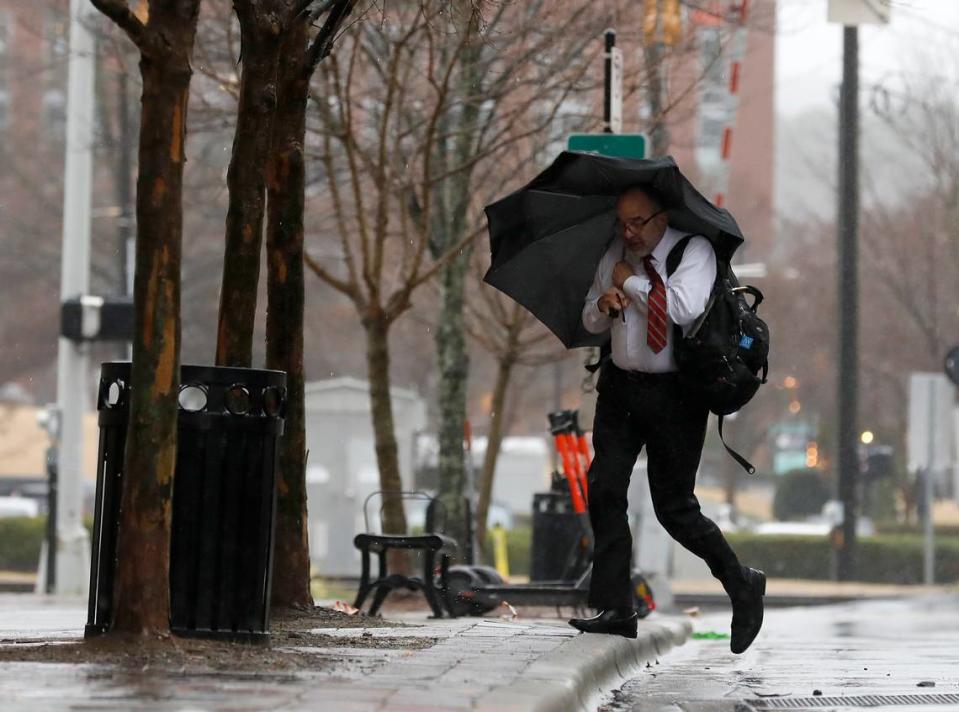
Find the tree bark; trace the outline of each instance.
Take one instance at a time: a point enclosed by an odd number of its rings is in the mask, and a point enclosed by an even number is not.
[[[651,42],[644,43],[643,52],[648,79],[647,98],[652,125],[650,129],[650,157],[658,157],[667,155],[669,149],[670,139],[669,129],[666,123],[665,111],[666,89],[665,58],[666,54],[662,43],[658,38]],[[659,9],[657,13],[661,15]]]
[[[486,550],[486,537],[489,508],[494,480],[495,468],[503,438],[506,395],[515,360],[512,354],[506,354],[498,360],[497,374],[493,394],[487,443],[478,489],[478,501],[476,515],[477,540],[484,554],[489,554]]]
[[[458,541],[460,556],[466,550],[468,529],[464,496],[468,494],[464,458],[464,446],[466,395],[469,367],[469,359],[465,346],[463,319],[464,285],[469,259],[465,254],[453,260],[442,272],[442,306],[436,335],[439,375],[437,394],[439,417],[439,495],[445,515],[443,530]]]
[[[226,242],[217,334],[216,365],[250,367],[252,363],[252,348],[259,277],[265,200],[266,165],[271,143],[271,130],[276,103],[276,83],[283,24],[288,13],[285,0],[235,0],[234,5],[241,29],[242,66],[237,121],[230,164],[227,177],[229,201],[225,232]]]
[[[398,448],[396,440],[390,388],[388,333],[390,322],[381,314],[375,313],[365,317],[363,321],[367,342],[367,358],[372,422],[381,489],[385,491],[398,491],[403,489],[399,467]],[[384,531],[399,534],[407,533],[407,524],[402,500],[397,497],[388,497],[384,499],[383,523]]]
[[[305,172],[304,156],[305,122],[309,84],[303,73],[303,59],[307,36],[306,24],[297,23],[285,40],[279,69],[277,113],[274,120],[272,146],[267,172],[267,223],[268,303],[266,329],[266,367],[287,372],[287,403],[283,438],[280,443],[277,474],[277,509],[272,600],[272,607],[312,606],[307,511],[303,353],[304,293],[304,228]]]
[[[438,467],[439,477],[439,495],[446,517],[443,530],[457,540],[461,557],[467,551],[469,526],[464,497],[474,494],[468,491],[463,443],[466,423],[466,396],[469,372],[469,360],[465,345],[464,324],[464,290],[472,249],[467,247],[443,268],[440,275],[442,304],[436,338],[439,381],[437,389],[438,409],[440,414]],[[479,108],[477,97],[483,93],[479,88],[482,82],[478,66],[482,48],[470,35],[476,35],[479,16],[473,6],[464,4],[458,10],[466,14],[460,31],[467,34],[467,46],[462,55],[458,89],[463,106],[457,118],[457,135],[453,158],[457,165],[465,165],[474,152],[478,130]],[[439,218],[443,224],[433,239],[440,252],[444,252],[459,241],[468,229],[466,222],[467,202],[472,190],[472,170],[468,168],[458,172],[436,190]],[[441,161],[446,159],[444,147],[439,145]]]
[[[121,517],[114,590],[115,614],[112,631],[139,634],[169,632],[169,550],[172,488],[176,457],[180,335],[180,283],[182,220],[182,183],[189,88],[192,73],[190,61],[200,2],[187,0],[179,3],[151,3],[149,24],[145,27],[158,39],[141,56],[140,68],[143,84],[136,205],[138,225],[134,293],[136,320],[130,389],[130,407],[121,500]]]

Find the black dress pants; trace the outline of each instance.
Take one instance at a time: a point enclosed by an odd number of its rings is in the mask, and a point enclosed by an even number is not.
[[[715,523],[703,515],[694,492],[695,479],[704,443],[708,409],[680,383],[677,373],[649,374],[623,371],[607,360],[602,369],[597,387],[598,397],[593,429],[594,458],[588,473],[589,511],[595,542],[588,606],[598,609],[633,608],[634,600],[631,585],[632,540],[627,513],[627,492],[631,473],[641,449],[646,446],[648,476],[653,507],[659,521],[672,538],[705,561],[713,575],[722,581],[739,574],[740,568],[737,558]]]

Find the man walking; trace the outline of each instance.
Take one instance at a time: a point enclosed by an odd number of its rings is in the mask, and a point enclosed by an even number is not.
[[[704,560],[729,595],[732,603],[731,650],[740,654],[752,643],[762,625],[765,574],[741,565],[717,526],[702,514],[693,488],[705,438],[708,410],[680,381],[672,351],[673,323],[687,329],[705,310],[717,272],[713,248],[705,237],[692,237],[674,274],[666,276],[667,254],[685,234],[670,227],[662,203],[650,190],[634,187],[620,194],[616,209],[618,234],[600,262],[582,313],[583,326],[593,334],[611,330],[611,358],[601,367],[593,432],[594,458],[588,474],[589,510],[595,541],[593,565],[588,604],[601,612],[593,618],[569,620],[571,625],[582,631],[636,637],[638,628],[630,577],[632,544],[627,517],[627,490],[632,469],[642,448],[646,447],[650,493],[658,520],[675,540]]]

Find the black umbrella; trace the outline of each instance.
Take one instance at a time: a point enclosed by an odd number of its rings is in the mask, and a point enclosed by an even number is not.
[[[627,187],[642,186],[651,187],[665,205],[671,228],[707,236],[721,258],[728,260],[745,239],[731,214],[706,200],[681,173],[672,157],[643,160],[615,158],[577,152],[563,152],[551,165],[525,187],[486,207],[493,263],[483,279],[521,304],[557,335],[567,348],[599,345],[608,339],[608,333],[596,335],[587,332],[581,322],[582,308],[598,264],[615,235],[616,199]]]

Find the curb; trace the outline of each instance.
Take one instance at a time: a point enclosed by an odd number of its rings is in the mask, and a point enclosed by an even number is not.
[[[618,687],[645,665],[672,648],[684,644],[692,631],[692,622],[681,619],[652,622],[641,621],[638,638],[633,640],[617,636],[582,634],[571,638],[557,649],[533,663],[524,671],[521,679],[483,695],[472,708],[478,712],[568,712],[575,710],[594,712],[601,696]]]

